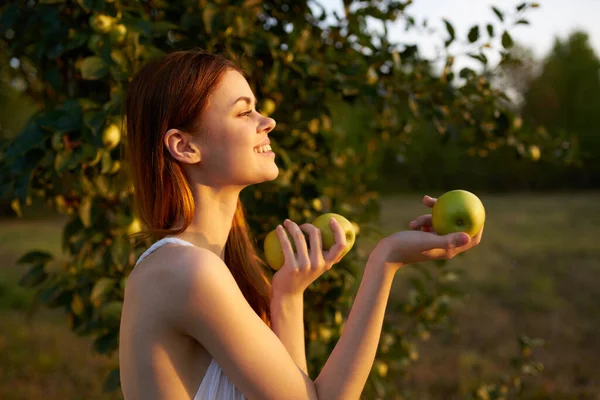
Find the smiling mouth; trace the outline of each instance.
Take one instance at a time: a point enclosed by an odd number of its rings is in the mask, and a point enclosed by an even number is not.
[[[271,148],[270,144],[266,144],[268,145],[259,146],[254,148],[254,152],[257,153],[267,153],[272,152],[272,148]]]

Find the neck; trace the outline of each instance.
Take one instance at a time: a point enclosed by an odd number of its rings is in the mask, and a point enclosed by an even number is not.
[[[231,187],[223,188],[218,188],[197,184],[193,189],[193,193],[195,206],[194,219],[184,232],[176,236],[198,247],[206,248],[216,254],[223,260],[225,247],[232,225],[234,215],[239,197],[240,189]]]

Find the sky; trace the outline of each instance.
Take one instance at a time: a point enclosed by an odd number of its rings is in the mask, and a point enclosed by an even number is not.
[[[566,39],[572,31],[579,28],[587,32],[596,55],[600,57],[600,0],[538,0],[539,8],[527,10],[525,16],[531,25],[521,25],[510,30],[515,41],[533,50],[535,58],[543,58],[552,48],[555,38]],[[405,32],[403,23],[397,23],[389,27],[389,37],[392,42],[409,43],[417,43],[422,54],[429,58],[436,55],[436,46],[443,45],[443,41],[447,36],[443,22],[443,18],[449,19],[455,27],[457,37],[466,38],[469,28],[476,23],[483,24],[493,21],[497,32],[501,27],[497,18],[491,9],[492,4],[503,10],[514,11],[516,6],[524,1],[522,0],[413,0],[413,4],[406,8],[407,13],[415,17],[418,23],[427,17],[430,26],[436,28],[437,32],[433,35]],[[336,10],[343,16],[343,0],[318,0],[329,11]],[[467,56],[457,61],[456,67],[467,65],[473,67],[478,65],[478,61],[470,61]],[[492,65],[496,60],[490,52],[489,57]],[[453,46],[452,50],[462,50],[459,44]],[[377,25],[368,25],[373,29],[378,29]]]

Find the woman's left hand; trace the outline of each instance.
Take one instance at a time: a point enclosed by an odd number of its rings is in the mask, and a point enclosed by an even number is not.
[[[435,233],[432,224],[432,214],[426,214],[418,217],[413,220],[409,223],[409,227],[414,230],[420,230],[426,232],[431,232]],[[433,208],[434,204],[436,203],[437,199],[426,195],[423,199],[423,203],[428,207]]]
[[[272,290],[274,295],[298,295],[303,293],[315,280],[336,263],[340,261],[346,245],[346,239],[343,229],[337,220],[332,218],[330,225],[334,233],[335,243],[328,251],[323,251],[321,233],[320,229],[310,223],[306,223],[299,226],[288,218],[283,224],[294,241],[297,254],[294,254],[292,246],[284,229],[278,227],[277,234],[283,250],[285,259],[284,264],[272,277]],[[309,235],[310,249],[308,248],[303,231]]]

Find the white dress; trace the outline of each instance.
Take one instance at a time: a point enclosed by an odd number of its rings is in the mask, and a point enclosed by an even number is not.
[[[214,359],[212,359],[207,371],[194,397],[194,400],[246,400],[244,396],[227,377]],[[136,265],[140,263],[145,258],[161,246],[168,243],[174,244],[178,244],[186,246],[195,246],[192,244],[179,238],[171,237],[166,237],[152,244],[137,260]]]

